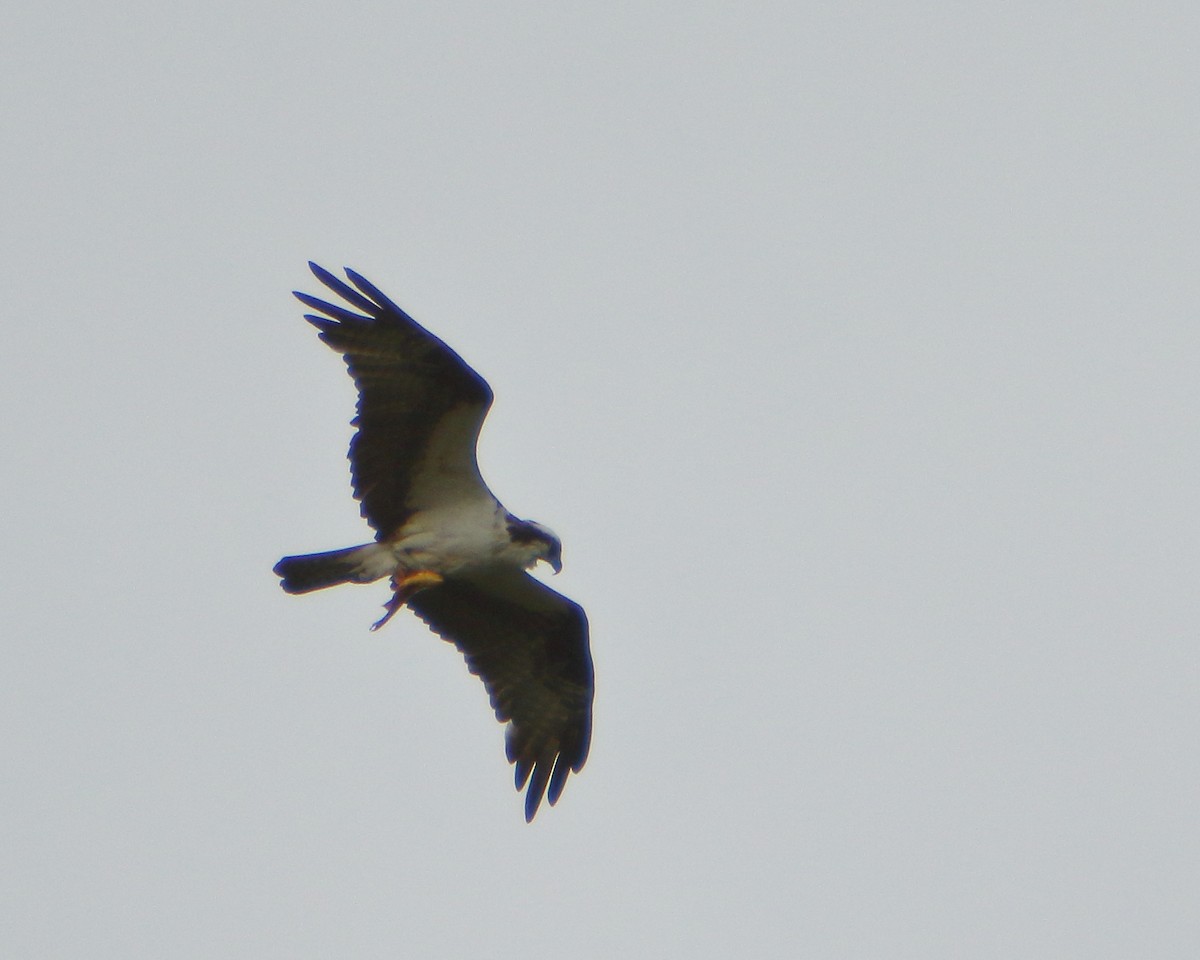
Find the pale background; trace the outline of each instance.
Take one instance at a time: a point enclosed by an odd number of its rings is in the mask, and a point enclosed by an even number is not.
[[[1193,957],[1200,939],[1197,733],[1200,361],[1200,15],[1193,3],[425,3],[239,3],[28,4],[7,9],[0,47],[3,165],[0,583],[0,956],[18,958],[936,958]],[[454,651],[406,615],[373,635],[384,585],[287,598],[269,571],[280,555],[364,541],[343,458],[354,396],[339,359],[318,342],[288,291],[315,288],[306,259],[360,269],[462,353],[497,389],[481,452],[485,475],[509,508],[555,527],[567,545],[560,587],[590,611],[598,687],[592,759],[555,808],[527,827],[484,693]]]

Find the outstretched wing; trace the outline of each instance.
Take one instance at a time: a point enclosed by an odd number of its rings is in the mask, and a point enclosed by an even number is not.
[[[533,820],[544,794],[552,805],[559,799],[569,772],[583,768],[590,744],[593,680],[587,620],[582,608],[522,571],[499,569],[471,578],[454,578],[414,595],[407,604],[440,636],[453,643],[465,656],[470,671],[482,678],[499,721],[510,721],[506,743],[508,759],[514,764],[517,790],[528,784],[525,807],[526,821]]]
[[[427,331],[364,278],[347,268],[352,287],[311,261],[309,265],[316,278],[362,314],[297,291],[294,296],[324,316],[305,314],[318,329],[322,340],[344,356],[359,393],[355,434],[350,445],[353,487],[363,514],[382,540],[394,534],[414,510],[449,500],[491,495],[479,474],[475,451],[479,431],[493,398],[488,384],[442,341]]]

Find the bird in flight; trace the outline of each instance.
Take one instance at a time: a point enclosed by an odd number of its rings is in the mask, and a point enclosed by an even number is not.
[[[309,266],[316,278],[354,310],[297,291],[294,296],[317,313],[305,314],[324,342],[342,355],[358,390],[356,429],[349,450],[354,495],[376,536],[372,543],[326,552],[285,557],[273,568],[286,592],[300,594],[344,583],[367,583],[390,577],[392,594],[376,630],[405,606],[464,655],[469,670],[483,679],[498,720],[507,723],[506,748],[518,791],[527,787],[524,817],[531,822],[544,796],[555,805],[571,771],[581,771],[589,751],[594,685],[586,615],[580,606],[526,573],[540,561],[561,570],[561,542],[548,527],[509,514],[482,479],[476,459],[477,438],[494,396],[488,384],[452,350],[356,272],[345,268],[349,284],[312,262]]]

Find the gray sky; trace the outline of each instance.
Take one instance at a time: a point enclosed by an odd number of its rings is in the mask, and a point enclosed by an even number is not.
[[[8,11],[0,47],[5,375],[1,381],[0,640],[0,955],[39,958],[615,957],[1020,958],[1194,956],[1198,928],[1198,537],[1200,16],[1186,3],[646,4],[260,4],[29,4]],[[279,556],[364,541],[343,458],[354,396],[339,359],[318,342],[288,291],[313,288],[308,259],[361,270],[484,373],[498,394],[480,449],[485,476],[510,510],[554,526],[566,543],[560,588],[589,609],[598,686],[592,758],[555,807],[527,827],[485,694],[455,652],[406,615],[372,635],[385,585],[287,598],[269,571]]]

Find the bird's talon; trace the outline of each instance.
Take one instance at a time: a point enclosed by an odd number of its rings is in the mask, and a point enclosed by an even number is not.
[[[418,570],[398,578],[392,577],[393,596],[385,605],[386,614],[371,627],[372,632],[378,630],[386,623],[418,592],[444,582],[444,578],[438,573],[427,570]]]
[[[403,605],[403,603],[395,603],[396,597],[393,597],[391,601],[384,605],[386,611],[385,615],[369,627],[372,632],[379,630],[382,626],[388,622]]]

